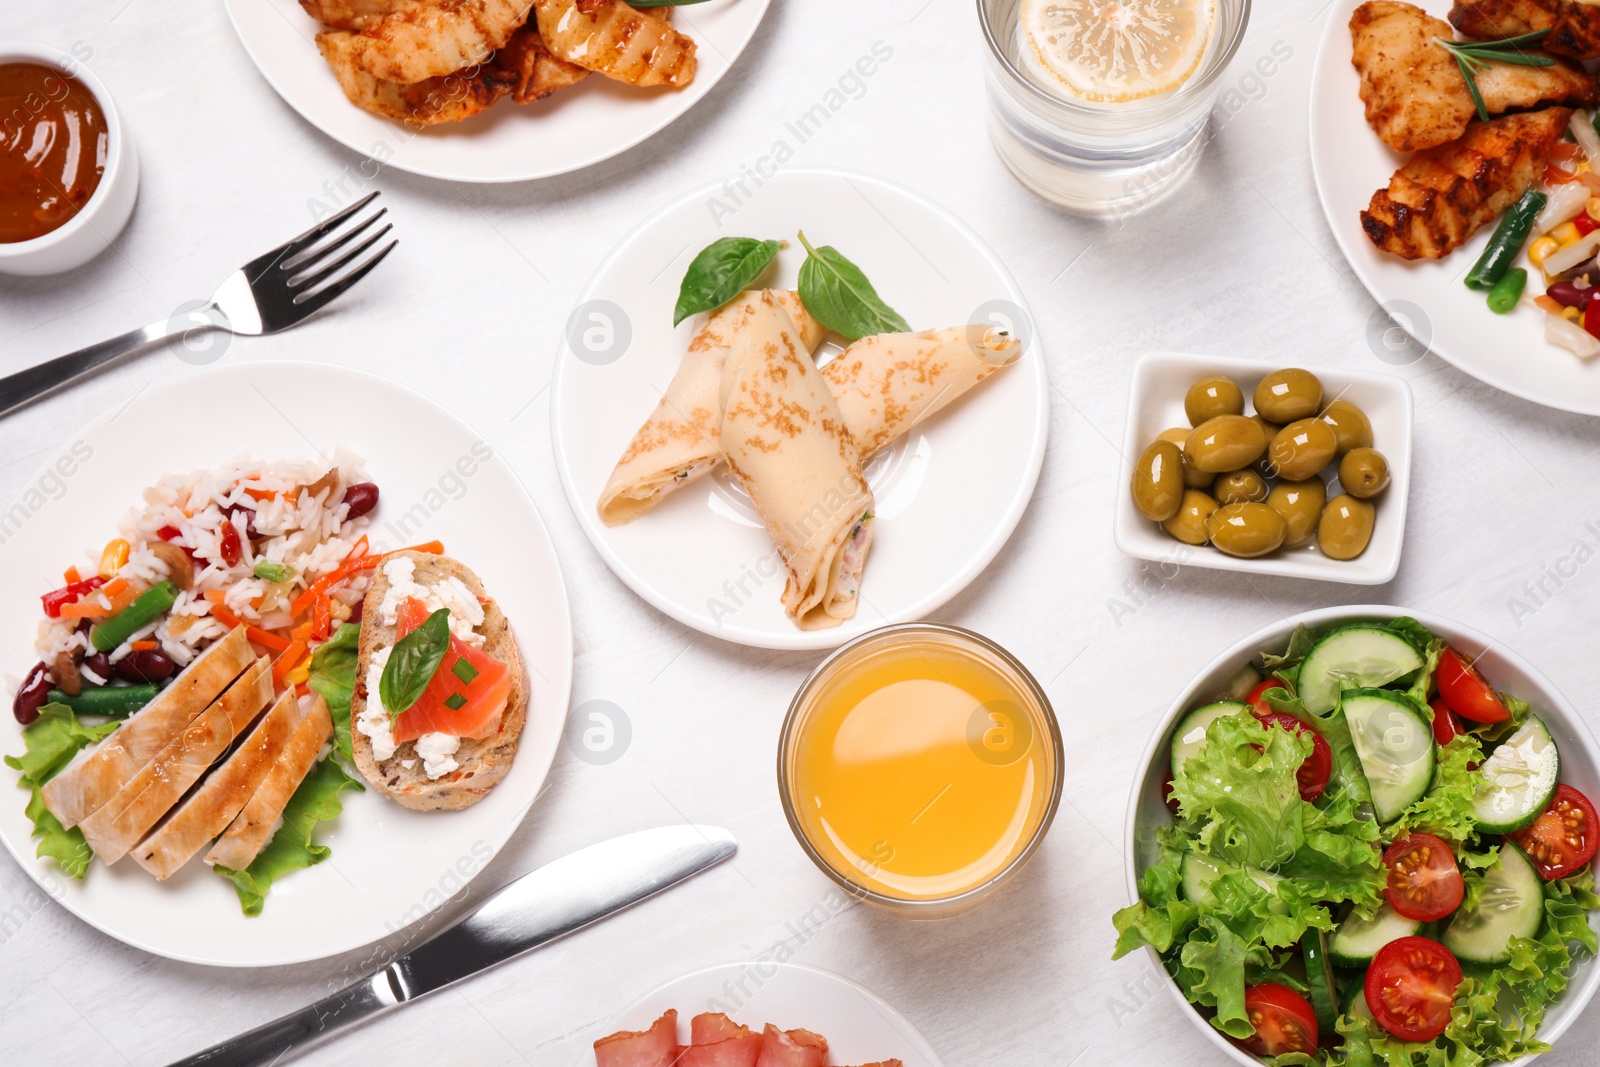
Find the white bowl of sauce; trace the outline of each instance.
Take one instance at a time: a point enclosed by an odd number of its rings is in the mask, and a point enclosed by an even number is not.
[[[105,85],[78,60],[53,48],[31,44],[0,42],[0,273],[23,275],[53,274],[79,267],[110,247],[125,226],[138,194],[138,170],[135,148]]]
[[[791,703],[779,745],[778,774],[783,808],[798,841],[820,869],[854,897],[912,916],[935,917],[956,913],[987,899],[1023,867],[1047,833],[1060,799],[1063,756],[1060,729],[1044,692],[1024,666],[998,645],[970,631],[934,624],[907,624],[874,630],[841,647],[812,673]]]

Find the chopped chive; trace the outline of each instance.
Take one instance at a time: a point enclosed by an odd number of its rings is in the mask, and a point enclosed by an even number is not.
[[[445,699],[444,703],[447,708],[451,710],[458,710],[466,705],[467,699],[459,693],[454,693]]]
[[[452,673],[465,685],[470,685],[480,672],[465,658],[460,658],[452,668]]]

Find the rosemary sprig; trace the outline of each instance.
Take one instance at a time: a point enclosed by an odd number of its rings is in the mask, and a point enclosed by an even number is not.
[[[1535,44],[1550,31],[1540,30],[1496,41],[1452,41],[1436,37],[1435,41],[1443,47],[1455,58],[1476,108],[1478,116],[1483,122],[1489,122],[1491,117],[1476,83],[1476,71],[1487,68],[1490,62],[1533,67],[1547,67],[1555,65],[1555,59],[1547,54],[1523,52],[1521,46]]]

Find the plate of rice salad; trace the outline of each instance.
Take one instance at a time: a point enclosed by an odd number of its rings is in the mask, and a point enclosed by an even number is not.
[[[81,918],[122,942],[171,958],[228,967],[304,962],[357,948],[424,920],[482,870],[516,829],[542,786],[561,737],[571,682],[572,636],[564,583],[547,531],[526,492],[490,443],[426,398],[379,377],[315,363],[258,362],[206,370],[146,391],[60,447],[0,519],[0,586],[14,594],[0,608],[0,667],[14,711],[0,726],[0,749],[17,792],[0,798],[0,840],[44,890]],[[480,801],[460,812],[401,808],[366,786],[350,758],[350,709],[364,596],[386,556],[403,549],[456,556],[480,574],[505,612],[527,669],[527,721],[508,775]],[[254,794],[224,834],[190,810],[207,789],[222,795],[229,769],[249,762],[255,744],[272,764],[268,777],[239,775]],[[225,448],[171,412],[217,410],[231,411]],[[133,725],[165,721],[157,757],[143,751]],[[173,795],[140,816],[135,806],[163,789]],[[262,803],[274,783],[277,803]]]

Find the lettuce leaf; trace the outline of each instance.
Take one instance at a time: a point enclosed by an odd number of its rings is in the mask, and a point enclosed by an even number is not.
[[[1314,645],[1316,638],[1306,626],[1299,626],[1291,636],[1289,644],[1283,654],[1279,655],[1268,653],[1262,653],[1262,661],[1265,671],[1292,685],[1296,678],[1299,666]]]
[[[52,858],[70,877],[82,879],[93,856],[81,832],[77,827],[67,830],[44,804],[41,791],[43,785],[68,765],[78,751],[115,731],[120,724],[116,721],[87,726],[80,723],[71,708],[57,702],[43,705],[37,719],[22,731],[26,749],[21,756],[6,755],[3,762],[22,773],[18,784],[31,792],[24,812],[34,825],[32,836],[39,839],[35,856]]]
[[[346,623],[335,630],[329,640],[313,653],[309,669],[308,685],[327,703],[334,725],[335,747],[347,765],[353,765],[351,734],[351,703],[356,681],[360,632],[360,624]]]
[[[1341,710],[1337,707],[1325,715],[1316,715],[1307,711],[1299,698],[1286,688],[1269,690],[1262,697],[1274,711],[1290,714],[1312,726],[1330,747],[1333,758],[1333,770],[1325,796],[1333,799],[1347,792],[1358,808],[1364,807],[1370,809],[1371,801],[1370,789],[1349,729]]]
[[[330,855],[331,849],[312,840],[317,823],[337,817],[343,809],[338,794],[348,788],[364,792],[364,786],[346,773],[336,760],[324,759],[314,767],[296,790],[284,810],[282,824],[269,842],[247,868],[239,871],[216,865],[213,870],[233,883],[245,916],[257,916],[262,912],[265,897],[274,881],[293,871],[320,863]]]
[[[1255,1032],[1244,1008],[1247,962],[1263,968],[1271,965],[1273,956],[1265,946],[1250,946],[1215,916],[1201,915],[1193,933],[1180,951],[1173,977],[1190,1002],[1217,1010],[1211,1024],[1234,1038],[1247,1038]]]
[[[1472,769],[1484,761],[1483,747],[1476,737],[1467,734],[1455,736],[1443,749],[1437,750],[1434,779],[1425,795],[1402,811],[1399,817],[1384,828],[1383,840],[1390,842],[1416,831],[1426,832],[1456,843],[1468,842],[1476,832],[1477,821],[1473,809],[1473,800],[1482,778]]]

